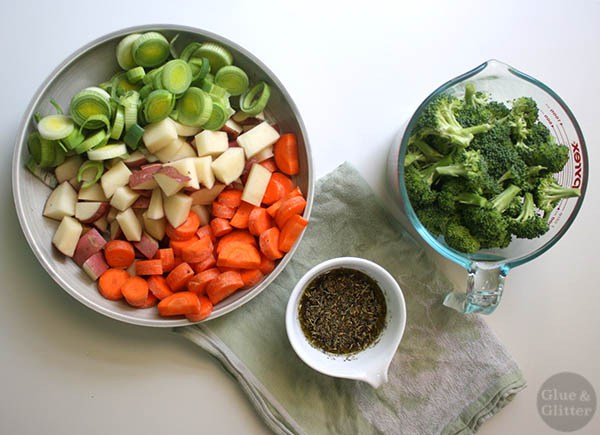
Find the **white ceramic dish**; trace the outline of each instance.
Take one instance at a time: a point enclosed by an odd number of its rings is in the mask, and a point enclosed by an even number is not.
[[[214,41],[228,48],[234,57],[235,63],[247,72],[252,83],[265,80],[271,86],[271,95],[266,113],[284,132],[296,132],[299,152],[300,172],[295,178],[296,183],[306,195],[307,205],[304,212],[306,219],[310,214],[313,197],[313,174],[310,150],[304,125],[295,104],[277,77],[258,59],[239,45],[213,33],[189,27],[174,25],[145,25],[120,30],[101,37],[81,48],[59,65],[37,91],[24,115],[15,146],[12,177],[15,206],[20,223],[27,240],[38,260],[56,282],[73,297],[87,306],[105,315],[124,322],[147,326],[160,327],[184,326],[192,324],[183,317],[171,319],[160,317],[156,309],[141,310],[128,306],[124,301],[111,301],[102,297],[97,290],[96,285],[71,259],[65,257],[52,247],[52,238],[58,223],[42,216],[42,212],[50,190],[24,167],[28,154],[26,141],[28,135],[35,127],[31,117],[37,112],[47,114],[55,112],[49,100],[54,99],[64,108],[68,108],[71,97],[79,90],[105,81],[118,70],[115,54],[116,45],[124,36],[134,32],[159,31],[169,39],[178,34],[178,41],[183,46],[192,41]],[[298,240],[293,248],[280,261],[275,269],[262,281],[254,287],[238,292],[216,305],[208,320],[221,316],[241,306],[264,290],[283,269],[298,247]]]
[[[387,382],[387,371],[402,338],[406,320],[406,309],[403,294],[398,284],[390,274],[380,266],[370,261],[354,257],[341,257],[322,262],[308,271],[299,281],[293,290],[289,299],[286,311],[286,327],[289,340],[294,350],[305,363],[317,371],[330,376],[364,381],[376,388]],[[385,326],[379,338],[374,344],[362,351],[349,356],[341,355],[333,355],[315,347],[308,341],[301,328],[298,313],[298,307],[302,293],[312,280],[323,273],[338,268],[354,269],[363,272],[372,278],[381,288],[386,300],[387,312]]]

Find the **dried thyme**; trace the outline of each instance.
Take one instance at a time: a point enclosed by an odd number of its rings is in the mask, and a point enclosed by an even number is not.
[[[304,291],[299,304],[299,316],[302,329],[306,336],[313,345],[333,354],[350,354],[358,352],[366,348],[378,338],[385,324],[386,312],[385,298],[377,283],[364,273],[357,270],[341,268],[329,271],[315,278]]]

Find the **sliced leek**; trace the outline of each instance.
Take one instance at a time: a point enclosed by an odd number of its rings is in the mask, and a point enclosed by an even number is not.
[[[183,124],[196,127],[200,127],[209,120],[213,108],[212,99],[206,92],[196,87],[190,87],[179,100],[177,106],[177,121]]]
[[[233,63],[233,57],[227,49],[216,43],[210,42],[204,42],[194,53],[194,57],[204,57],[208,59],[211,67],[211,71],[215,73],[222,67]]]
[[[137,65],[133,57],[132,52],[132,46],[134,42],[142,35],[138,33],[134,33],[126,36],[121,40],[117,46],[116,51],[116,55],[117,61],[120,67],[124,70],[129,70]]]
[[[210,65],[209,61],[205,58],[193,58],[188,61],[188,63],[192,72],[192,83],[199,82],[203,80],[210,71]]]
[[[240,95],[247,90],[249,83],[249,79],[246,73],[239,67],[232,65],[228,65],[221,68],[215,75],[215,84],[227,90],[231,95],[236,96]]]
[[[136,91],[140,89],[142,84],[140,83],[133,83],[128,80],[126,72],[118,73],[113,77],[111,87],[111,95],[115,100],[130,91]]]
[[[40,137],[40,157],[39,166],[45,168],[53,167],[56,160],[56,155],[58,147],[59,148],[55,142]]]
[[[143,110],[145,119],[148,123],[152,123],[160,121],[168,117],[174,108],[175,106],[175,96],[170,92],[163,89],[159,89],[151,92],[147,97],[144,103]]]
[[[123,132],[125,123],[124,120],[124,110],[123,106],[119,106],[116,111],[112,126],[111,131],[110,137],[115,140],[120,138]]]
[[[80,126],[85,123],[88,118],[98,115],[103,115],[109,119],[111,116],[111,110],[110,95],[105,91],[97,87],[91,87],[81,90],[73,96],[70,105],[70,115],[74,122]],[[86,124],[87,128],[94,129],[103,127],[104,123],[100,121],[96,121]]]
[[[127,71],[126,76],[127,80],[131,83],[137,83],[143,79],[145,75],[145,71],[143,67],[139,66],[137,66]]]
[[[213,101],[211,114],[209,118],[202,126],[205,130],[217,130],[221,129],[229,117],[227,110],[222,105],[218,103]]]
[[[97,161],[87,160],[79,167],[76,179],[78,182],[82,183],[81,188],[87,188],[95,184],[101,177],[104,171],[104,165],[101,161]]]
[[[77,146],[74,150],[77,154],[82,154],[94,148],[102,146],[108,141],[108,135],[104,130],[100,130],[95,133],[84,140],[81,144]]]
[[[87,156],[90,161],[102,161],[107,160],[121,156],[127,154],[127,146],[123,143],[117,143],[113,144],[110,144],[87,151]]]
[[[65,159],[66,155],[66,150],[61,146],[60,142],[56,141],[53,141],[54,151],[54,159],[51,165],[53,167],[55,167],[63,163]]]
[[[270,97],[270,89],[266,82],[261,82],[240,96],[240,109],[247,114],[254,116],[263,111],[267,104]]]
[[[145,99],[154,89],[153,86],[149,85],[145,85],[138,91],[141,99]]]
[[[201,44],[197,42],[190,42],[184,49],[179,56],[179,59],[181,59],[185,61],[188,61],[194,57],[196,51],[200,48]]]
[[[138,112],[140,101],[140,97],[138,92],[134,91],[130,91],[121,97],[120,102],[124,108],[124,115],[125,129],[126,131],[133,125],[137,123]]]
[[[165,62],[169,55],[169,43],[163,35],[157,32],[147,32],[134,41],[131,48],[133,57],[137,65],[145,67],[154,67],[160,65]]]
[[[153,85],[154,81],[155,75],[160,73],[162,71],[162,67],[158,67],[146,72],[146,74],[142,80],[145,85]]]
[[[104,127],[108,130],[110,127],[110,121],[108,117],[102,114],[96,114],[98,115],[93,115],[86,119],[80,126],[79,131],[81,132],[85,129],[96,129]],[[89,126],[94,126],[92,127]]]
[[[85,138],[82,132],[78,129],[74,129],[69,135],[61,140],[61,143],[69,150],[73,150],[77,146],[82,143]]]
[[[192,71],[188,63],[180,59],[175,59],[165,63],[161,76],[163,88],[170,92],[177,95],[186,91],[190,85],[192,80]]]
[[[41,119],[38,124],[38,131],[43,138],[50,140],[60,140],[70,135],[75,128],[72,119],[65,115],[59,114],[54,115],[48,115]]]
[[[130,149],[135,150],[137,149],[142,139],[144,132],[144,128],[137,124],[135,124],[127,130],[123,138],[123,140]]]
[[[27,141],[27,145],[29,153],[36,163],[36,164],[40,164],[41,160],[41,154],[42,152],[41,148],[42,144],[41,143],[41,137],[39,132],[32,132],[28,137]]]

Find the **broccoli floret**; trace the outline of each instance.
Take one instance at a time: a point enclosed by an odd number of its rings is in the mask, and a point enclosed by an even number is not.
[[[521,117],[525,122],[526,126],[531,126],[537,121],[539,112],[536,101],[529,97],[521,97],[516,99],[512,103],[511,114]]]
[[[530,133],[519,150],[520,154],[527,165],[532,166],[543,166],[551,173],[561,172],[569,158],[569,150],[567,146],[558,144],[546,126],[539,122],[532,125]]]
[[[439,183],[436,204],[443,212],[452,213],[456,212],[458,200],[457,199],[458,195],[464,193],[465,188],[464,181],[457,178],[446,178]]]
[[[405,186],[409,197],[412,204],[417,208],[423,207],[432,204],[436,198],[436,192],[432,188],[434,170],[427,168],[429,169],[420,170],[413,165],[406,167],[405,174]]]
[[[409,140],[409,145],[413,152],[417,152],[423,155],[427,161],[431,162],[435,162],[445,157],[439,152],[423,140],[419,139],[413,136]]]
[[[497,182],[489,173],[486,160],[482,158],[481,154],[478,150],[461,151],[456,153],[453,163],[448,165],[438,165],[436,169],[436,173],[441,176],[454,177],[461,177],[467,180],[463,189],[473,192],[493,192],[497,191]]]
[[[447,226],[444,234],[444,238],[448,246],[462,252],[469,253],[473,253],[479,250],[481,246],[479,242],[471,233],[468,228],[455,221],[450,221]]]
[[[579,188],[565,187],[559,185],[552,175],[541,178],[533,193],[533,197],[536,205],[544,212],[546,217],[553,210],[561,199],[580,196],[581,192]]]
[[[437,236],[443,234],[445,231],[449,216],[446,212],[444,212],[437,207],[430,205],[416,210],[417,216],[424,227],[432,234]]]
[[[529,191],[524,196],[521,212],[514,218],[509,219],[509,230],[517,237],[531,239],[536,238],[544,234],[549,230],[549,226],[547,220],[537,214],[535,210],[535,206],[533,196]]]
[[[465,206],[461,215],[464,226],[469,229],[472,235],[479,241],[481,248],[491,248],[495,247],[504,248],[510,243],[511,235],[508,229],[508,222],[502,214],[494,208],[489,206],[484,207],[474,206]]]
[[[425,156],[421,153],[418,151],[411,151],[406,153],[404,161],[404,166],[406,167],[411,165],[416,162],[421,162],[426,160]]]
[[[488,94],[481,92],[477,92],[474,83],[467,83],[465,87],[464,101],[466,106],[479,107],[484,107],[487,103],[489,98]]]
[[[514,197],[514,198],[509,205],[504,211],[504,215],[508,217],[515,218],[522,212],[523,202],[523,197],[518,195]]]
[[[501,213],[510,207],[520,191],[519,187],[514,185],[510,185],[499,194],[493,197],[490,202],[490,206],[496,210]]]
[[[456,97],[445,95],[441,95],[432,100],[425,108],[417,123],[417,133],[420,138],[431,136],[441,138],[451,144],[466,147],[472,140],[475,134],[481,133],[487,131],[491,128],[490,124],[483,124],[465,128],[457,121],[455,113],[464,103]]]
[[[503,103],[495,101],[490,101],[486,106],[486,108],[491,114],[493,120],[498,121],[503,120],[508,117],[510,113],[510,109]]]

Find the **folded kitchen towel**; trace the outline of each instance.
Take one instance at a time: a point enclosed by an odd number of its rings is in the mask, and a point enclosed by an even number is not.
[[[239,383],[269,427],[276,433],[289,434],[470,434],[507,404],[526,384],[517,365],[492,332],[478,316],[461,314],[441,305],[449,286],[422,249],[380,204],[364,179],[349,164],[344,164],[318,181],[310,222],[299,248],[285,269],[269,287],[243,307],[215,320],[175,330],[213,355]],[[407,319],[404,336],[389,370],[389,382],[376,389],[363,382],[329,377],[312,370],[298,358],[287,339],[284,316],[288,298],[295,284],[307,270],[321,261],[340,256],[356,256],[372,260],[387,269],[400,284],[406,299]]]

